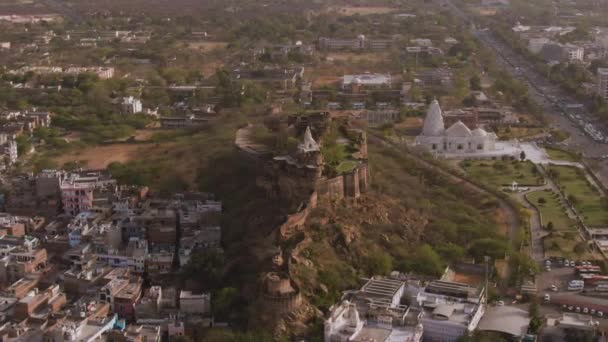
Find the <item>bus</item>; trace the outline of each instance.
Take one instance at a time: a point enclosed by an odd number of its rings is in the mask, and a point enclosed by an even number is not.
[[[576,266],[575,269],[576,274],[579,275],[587,274],[596,275],[601,273],[601,268],[598,266],[590,265],[592,266]]]

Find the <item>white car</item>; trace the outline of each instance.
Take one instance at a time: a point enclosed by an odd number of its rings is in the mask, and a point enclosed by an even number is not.
[[[497,301],[496,304],[498,306],[503,306],[505,305],[504,301],[500,300],[502,301]]]
[[[550,298],[551,299],[549,294],[545,294],[544,296],[544,300],[546,303],[550,302]]]
[[[603,312],[602,311],[598,311],[597,314],[599,317],[603,317]]]
[[[554,292],[558,292],[558,289],[556,285],[551,285],[551,290]]]
[[[583,313],[588,314],[589,313],[589,309],[586,307],[584,308],[583,309]]]

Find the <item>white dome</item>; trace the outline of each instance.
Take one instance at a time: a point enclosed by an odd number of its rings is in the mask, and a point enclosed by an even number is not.
[[[486,131],[480,128],[476,128],[471,132],[473,136],[478,137],[485,137],[489,134]]]
[[[461,121],[458,121],[446,130],[446,135],[449,137],[470,137],[472,134],[471,130]]]
[[[430,105],[427,111],[423,126],[422,135],[425,136],[438,136],[442,135],[445,129],[442,113],[442,111],[437,100],[433,100]]]

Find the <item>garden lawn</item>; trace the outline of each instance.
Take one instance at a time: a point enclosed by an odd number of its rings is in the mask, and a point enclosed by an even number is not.
[[[593,227],[596,226],[608,226],[608,205],[605,198],[601,197],[599,191],[590,184],[587,180],[582,169],[569,166],[560,166],[552,165],[548,168],[548,172],[555,174],[556,181],[566,196],[573,199],[573,204],[586,225]]]
[[[515,181],[521,186],[533,186],[542,184],[542,177],[539,176],[533,164],[529,161],[521,162],[517,161],[489,160],[467,160],[461,164],[463,168],[470,177],[483,183],[498,188],[510,185]]]
[[[553,229],[557,231],[576,230],[575,222],[567,216],[565,207],[561,202],[559,196],[551,191],[546,190],[544,191],[538,191],[530,193],[527,196],[528,200],[534,204],[540,211],[542,217],[542,221],[545,226],[551,221],[553,224]],[[543,204],[539,203],[539,198],[543,198],[546,201]]]
[[[577,155],[571,152],[559,149],[549,148],[545,148],[545,150],[549,156],[551,160],[565,161],[576,162],[580,161]]]

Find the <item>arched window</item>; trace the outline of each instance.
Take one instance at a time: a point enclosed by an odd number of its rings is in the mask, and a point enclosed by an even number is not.
[[[477,147],[478,150],[483,150],[484,148],[483,144],[478,144]]]

